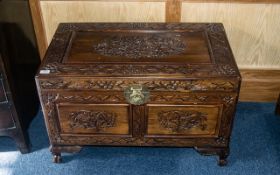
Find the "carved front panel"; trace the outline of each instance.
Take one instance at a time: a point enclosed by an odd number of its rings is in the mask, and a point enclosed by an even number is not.
[[[168,135],[173,137],[180,136],[190,137],[201,136],[217,136],[219,128],[221,118],[222,106],[220,105],[196,105],[198,106],[192,105],[148,105],[147,116],[147,136],[168,136]]]
[[[61,127],[61,133],[64,134],[70,133],[73,134],[81,134],[85,133],[90,134],[122,134],[126,135],[129,134],[130,120],[130,113],[128,105],[101,105],[95,104],[97,105],[85,104],[62,104],[57,105],[58,114]]]
[[[210,145],[223,145],[227,144],[237,94],[222,93],[218,94],[214,93],[174,93],[168,94],[163,92],[161,93],[152,94],[150,102],[154,103],[132,109],[129,105],[117,105],[123,103],[124,98],[122,94],[100,92],[97,94],[90,92],[65,92],[61,93],[54,92],[42,93],[42,102],[46,120],[48,124],[47,126],[50,137],[52,143],[59,144],[98,145],[106,144],[107,145],[151,145],[188,146],[192,146],[196,143],[206,143]],[[181,125],[174,125],[180,129],[172,129],[172,125],[161,124],[160,121],[162,120],[175,122],[169,118],[160,119],[159,115],[162,111],[165,117],[168,113],[176,113],[180,110],[179,115],[184,117],[174,117],[183,121]],[[89,116],[99,116],[96,114],[102,114],[98,124],[94,124],[99,117],[90,118]],[[198,139],[199,135],[201,139],[207,137],[211,140],[201,140],[197,142],[191,139]],[[76,122],[71,121],[71,116],[74,116]],[[196,113],[190,117],[189,112]],[[205,105],[207,104],[222,104],[220,105]],[[182,137],[189,139],[178,140]],[[89,119],[84,120],[84,116]],[[171,105],[173,104],[182,104],[180,105]],[[190,119],[194,116],[194,120]],[[95,126],[98,126],[98,131]]]

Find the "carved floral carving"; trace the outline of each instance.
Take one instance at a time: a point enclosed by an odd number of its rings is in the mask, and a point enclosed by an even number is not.
[[[196,127],[202,129],[200,130],[205,130],[207,126],[205,123],[207,120],[207,114],[202,113],[197,111],[185,111],[171,110],[169,111],[162,111],[158,113],[158,118],[160,125],[164,128],[172,130],[174,132],[180,132],[191,129]]]
[[[127,23],[129,24],[121,23],[94,23],[90,24],[90,23],[80,25],[82,24],[80,24],[78,25],[74,23],[66,23],[68,24],[63,24],[59,25],[58,30],[58,32],[65,32],[83,30],[106,30],[104,31],[111,29],[109,30],[116,29],[162,29],[159,27],[166,26],[161,24],[154,25],[150,25],[147,23]]]
[[[48,128],[48,132],[49,134],[50,140],[57,141],[61,141],[61,138],[59,134],[59,130],[57,124],[57,114],[55,108],[55,101],[57,101],[59,97],[59,94],[45,93],[47,94],[42,94],[42,102],[43,108],[45,112],[45,114],[44,116],[46,120],[50,124]]]
[[[230,91],[237,90],[237,85],[234,81],[226,80],[197,80],[175,81],[174,80],[170,81],[161,81],[157,80],[153,81],[144,81],[138,80],[140,81],[108,80],[96,80],[84,79],[74,80],[52,79],[50,80],[41,80],[40,85],[42,89],[64,89],[87,90],[118,90],[122,91],[130,85],[133,84],[140,84],[147,87],[151,92],[152,90],[157,91],[161,90],[164,91],[173,91],[177,90],[186,91],[192,90],[193,91],[200,91],[215,90]]]
[[[168,74],[193,74],[199,70],[201,69],[198,67],[192,67],[188,65],[142,65],[136,64],[138,65],[126,64],[112,64],[106,65],[98,64],[78,65],[74,65],[64,64],[62,65],[58,63],[50,63],[48,64],[41,69],[44,70],[50,70],[50,73],[57,74],[61,74],[66,73],[70,74],[89,75],[97,75],[110,74],[119,75],[152,74],[163,74],[161,73]]]
[[[224,137],[218,137],[216,140],[217,143],[220,144],[224,144],[222,145],[227,144],[228,141],[229,140]]]
[[[106,75],[110,74],[124,76],[131,75],[131,76],[135,75],[158,74],[178,74],[186,76],[193,76],[198,75],[208,77],[221,75],[223,76],[228,75],[230,76],[236,74],[236,70],[231,66],[226,64],[216,65],[206,65],[202,66],[192,65],[142,65],[136,64],[138,65],[126,64],[109,64],[105,65],[101,64],[76,65],[54,63],[49,63],[40,70],[49,70],[51,74],[64,74],[71,75],[69,74],[78,75]]]
[[[117,116],[116,113],[104,111],[95,111],[81,110],[79,111],[75,111],[70,113],[69,115],[69,119],[70,127],[73,128],[77,128],[94,129],[97,131],[99,131],[106,128],[114,127],[116,124],[116,120]]]
[[[233,56],[233,55],[228,42],[226,36],[224,29],[219,25],[208,25],[207,30],[208,35],[210,40],[211,40],[211,47],[212,47],[211,51],[212,55],[215,59],[215,61],[221,64],[229,63],[234,64],[234,59],[229,59],[234,57]]]
[[[113,95],[105,94],[99,95],[101,94],[98,94],[94,95],[60,95],[60,97],[59,99],[64,101],[71,102],[87,103],[102,102],[124,102],[125,100],[125,99],[124,95],[120,94],[122,95],[112,94]]]
[[[164,138],[149,138],[133,137],[129,138],[123,137],[109,137],[111,136],[105,137],[80,137],[78,138],[74,136],[65,136],[62,138],[66,139],[61,142],[62,143],[71,144],[80,145],[78,144],[91,145],[116,145],[121,146],[119,145],[128,146],[140,146],[138,145],[147,146],[168,146],[172,145],[177,146],[184,146],[193,145],[194,142],[197,143],[214,146],[227,146],[220,143],[218,143],[212,138],[199,138],[191,139],[193,138],[187,139],[178,139],[172,138],[168,139]]]
[[[152,93],[149,98],[149,102],[155,102],[159,103],[161,102],[165,103],[168,102],[172,103],[177,102],[190,102],[188,103],[198,102],[202,103],[220,101],[218,102],[224,103],[227,105],[231,105],[234,101],[236,97],[236,95],[224,94],[217,95],[213,94],[199,94],[185,93],[163,94],[156,94]],[[83,94],[77,95],[72,95],[60,94],[57,99],[60,101],[66,102],[77,103],[90,103],[111,102],[125,102],[126,100],[123,94],[121,93],[113,94],[109,94],[105,94],[87,95]]]
[[[49,62],[61,62],[63,60],[64,52],[64,51],[67,47],[67,45],[71,36],[71,33],[69,32],[65,33],[55,33],[55,34],[52,41],[53,43],[48,48],[49,51],[47,52],[46,53],[45,57],[47,57]]]
[[[140,30],[179,30],[192,31],[196,32],[198,31],[202,31],[213,28],[213,26],[215,26],[221,30],[222,30],[222,26],[221,24],[207,23],[188,23],[190,24],[182,23],[131,23],[83,23],[85,24],[78,23],[80,24],[74,23],[64,23],[66,24],[61,24],[58,28],[57,32],[81,31],[86,31],[90,30],[92,31],[96,30],[97,31],[101,31],[99,30],[105,31],[110,30],[108,31],[117,30],[135,30],[133,29]]]
[[[180,34],[151,34],[142,36],[135,35],[131,36],[132,35],[118,35],[106,38],[93,46],[94,50],[98,53],[105,56],[115,56],[131,58],[135,59],[144,58],[158,58],[165,57],[171,55],[176,55],[181,53],[185,50],[186,46],[182,40]]]

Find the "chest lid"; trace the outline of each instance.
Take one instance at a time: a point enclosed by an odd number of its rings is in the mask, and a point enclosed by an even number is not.
[[[212,23],[150,23],[66,23],[60,24],[48,49],[41,67],[39,74],[45,76],[57,75],[88,76],[104,76],[108,77],[121,76],[127,77],[134,76],[145,76],[168,77],[172,76],[179,77],[192,77],[196,76],[205,77],[230,76],[240,76],[222,24]]]

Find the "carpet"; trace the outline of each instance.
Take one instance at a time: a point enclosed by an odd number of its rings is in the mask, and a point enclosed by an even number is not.
[[[271,103],[238,103],[231,143],[231,153],[228,158],[229,164],[225,167],[221,167],[217,166],[217,156],[200,156],[194,149],[188,148],[152,148],[130,147],[85,147],[80,153],[72,154],[63,154],[63,163],[59,164],[52,163],[52,157],[48,149],[49,144],[41,110],[32,122],[29,129],[29,134],[32,144],[32,148],[31,153],[22,155],[17,151],[14,143],[11,139],[4,137],[0,137],[0,175],[88,175],[105,175],[109,174],[118,175],[151,175],[193,175],[191,174],[224,175],[257,175],[280,174],[280,116],[274,116],[274,110],[275,104]]]

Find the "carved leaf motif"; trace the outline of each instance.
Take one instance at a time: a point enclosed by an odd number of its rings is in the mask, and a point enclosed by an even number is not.
[[[103,40],[99,43],[93,46],[94,50],[98,53],[105,56],[117,56],[137,59],[145,57],[146,58],[158,58],[167,56],[172,55],[176,55],[182,53],[186,47],[185,43],[181,39],[181,34],[164,34],[159,35],[151,34],[152,35],[138,36],[124,36],[126,35],[120,36],[118,35],[107,38]]]
[[[120,75],[120,76],[125,75],[134,75],[157,74],[180,74],[186,76],[192,76],[196,75],[208,77],[215,76],[227,76],[227,75],[231,76],[236,74],[238,72],[231,66],[226,64],[216,65],[198,65],[200,66],[194,65],[143,65],[139,64],[135,65],[127,64],[111,64],[109,65],[97,64],[77,65],[53,63],[49,63],[40,70],[50,70],[50,74],[65,74],[69,75],[71,74],[76,75],[74,74],[83,75],[105,75],[109,74]]]
[[[90,95],[86,96],[80,95],[62,95],[61,94],[60,99],[66,100],[68,102],[78,102],[87,103],[92,102],[90,103],[99,102],[118,102],[125,101],[125,99],[123,95],[101,95],[97,94],[95,95]]]
[[[102,31],[111,30],[135,30],[133,29],[140,30],[177,30],[196,31],[202,31],[213,26],[217,26],[221,28],[223,26],[220,24],[208,23],[188,23],[190,24],[184,23],[82,23],[84,24],[78,23],[64,23],[66,24],[61,24],[58,29],[58,32],[80,31],[97,30],[104,30]]]
[[[163,128],[170,129],[174,132],[181,132],[185,130],[188,130],[192,128],[197,127],[201,129],[201,130],[205,130],[207,126],[205,123],[207,120],[207,114],[202,113],[197,111],[184,111],[173,110],[169,111],[162,111],[158,113],[158,119],[160,123],[160,124]]]
[[[216,142],[219,144],[227,144],[228,141],[229,140],[223,137],[220,137],[216,139]]]
[[[116,124],[116,120],[117,116],[116,114],[112,112],[98,111],[93,111],[81,110],[79,111],[72,112],[69,114],[70,122],[70,127],[73,128],[79,128],[92,129],[96,129],[96,131],[99,131],[105,128],[106,128],[114,127]]]
[[[230,91],[238,89],[238,85],[235,81],[227,80],[214,80],[210,81],[206,80],[197,80],[175,81],[132,81],[126,80],[128,81],[118,80],[119,81],[111,80],[102,80],[98,81],[86,79],[82,80],[72,79],[74,80],[51,79],[53,80],[41,80],[40,83],[42,89],[68,89],[87,90],[91,89],[114,90],[122,90],[126,88],[131,84],[141,84],[147,87],[149,90],[153,90],[157,91],[161,90],[165,91],[174,90],[187,90],[198,91],[217,90]]]

